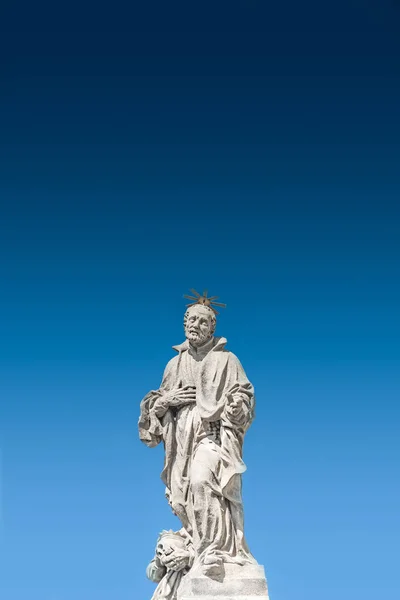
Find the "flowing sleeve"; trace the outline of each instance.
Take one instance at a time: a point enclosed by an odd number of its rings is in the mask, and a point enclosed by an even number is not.
[[[156,583],[160,583],[160,582],[166,574],[167,571],[165,567],[157,562],[156,558],[153,559],[149,564],[146,570],[146,574],[147,578]]]
[[[165,370],[160,388],[157,390],[153,390],[148,393],[141,402],[140,407],[140,414],[138,426],[139,430],[139,439],[149,447],[154,447],[163,441],[164,434],[163,436],[164,429],[162,417],[157,416],[154,407],[155,402],[164,395],[164,393],[170,389],[172,376],[172,366],[174,359],[172,359],[167,365]]]
[[[236,476],[242,474],[246,469],[242,456],[244,436],[254,417],[254,389],[237,357],[233,353],[229,353],[229,378],[224,389],[224,395],[227,401],[230,394],[236,399],[240,399],[242,410],[239,419],[232,418],[224,408],[221,417],[221,452],[222,465],[220,482],[223,493],[230,501],[241,503],[240,480]]]
[[[225,421],[229,421],[231,425],[246,431],[254,419],[255,413],[255,402],[254,387],[248,379],[242,365],[237,357],[231,353],[231,368],[234,373],[233,384],[228,388],[227,393],[240,400],[242,404],[242,411],[239,419],[235,420],[227,416],[225,410],[224,413]]]

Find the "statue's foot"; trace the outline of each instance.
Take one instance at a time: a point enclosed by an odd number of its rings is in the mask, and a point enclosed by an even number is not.
[[[209,577],[216,578],[222,576],[224,573],[224,568],[222,559],[220,557],[209,555],[204,558],[202,566],[202,571],[204,575]]]

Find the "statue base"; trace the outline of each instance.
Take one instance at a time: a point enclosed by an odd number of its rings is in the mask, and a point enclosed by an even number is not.
[[[177,596],[177,600],[269,600],[267,583],[263,566],[255,564],[250,564],[242,566],[231,564],[224,564],[224,575],[217,578],[208,577],[200,573],[193,573],[189,572],[182,580]]]

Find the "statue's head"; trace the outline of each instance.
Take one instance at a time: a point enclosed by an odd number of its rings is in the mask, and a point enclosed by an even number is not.
[[[188,340],[193,346],[198,347],[204,344],[211,339],[215,331],[216,323],[216,316],[213,310],[207,306],[199,304],[196,304],[189,307],[186,312],[184,318],[184,325],[185,335]]]

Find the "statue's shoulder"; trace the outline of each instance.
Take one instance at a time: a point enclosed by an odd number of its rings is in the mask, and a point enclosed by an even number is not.
[[[232,363],[239,364],[240,364],[240,360],[238,359],[237,355],[230,351],[226,350],[226,351],[229,355],[229,359]]]
[[[176,355],[168,361],[165,367],[163,376],[163,380],[164,384],[169,378],[173,376],[176,371],[178,367],[178,365],[179,355]]]
[[[179,360],[179,356],[178,354],[174,356],[167,362],[166,369],[170,369],[170,368],[174,367]]]
[[[183,351],[187,350],[188,348],[188,343],[186,339],[183,343],[176,345],[172,346],[172,349],[178,354],[175,358]]]
[[[168,362],[166,366],[166,369],[168,369],[175,366],[178,362],[182,353],[183,352],[187,350],[187,343],[186,341],[178,345],[172,346],[172,348],[176,353]]]
[[[239,368],[243,368],[239,359],[236,354],[226,348],[226,346],[227,340],[224,338],[220,338],[220,340],[217,344],[215,348],[217,351],[221,352],[224,357],[225,355],[227,362],[232,365]]]
[[[236,356],[232,351],[227,348],[226,347],[227,343],[227,339],[223,337],[218,337],[220,338],[215,338],[215,342],[214,349],[215,352],[221,352],[225,354],[230,356],[228,357],[233,359],[231,360],[238,360]]]

